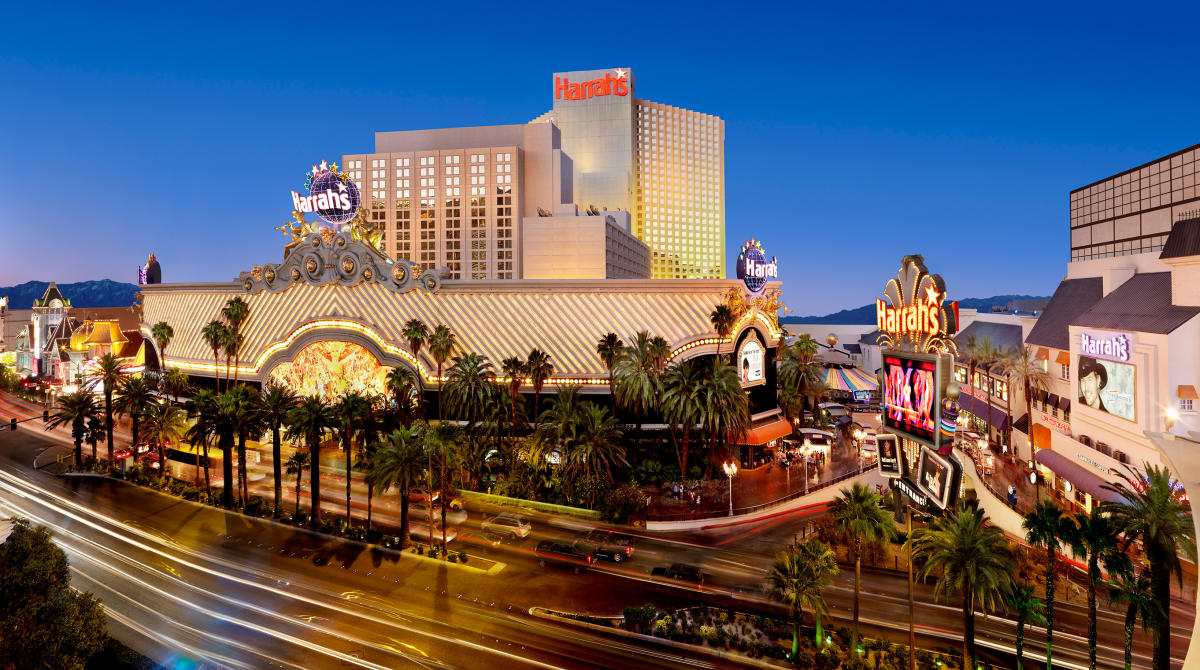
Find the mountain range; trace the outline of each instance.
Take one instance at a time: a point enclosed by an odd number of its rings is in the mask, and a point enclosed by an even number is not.
[[[808,316],[790,316],[780,319],[781,323],[867,325],[876,323],[876,307],[873,303],[856,308],[844,310],[821,316],[816,315]],[[1013,300],[1043,300],[1048,298],[1024,295],[999,295],[986,298],[970,298],[958,300],[960,309],[976,309],[980,312],[991,312],[994,307],[998,306],[1003,307]]]
[[[59,283],[58,287],[63,296],[75,307],[83,308],[96,307],[122,307],[132,305],[139,290],[136,284],[118,282],[108,279],[102,279],[72,283]],[[30,309],[34,301],[44,295],[49,283],[44,281],[30,281],[18,285],[0,288],[0,297],[9,297],[9,309]]]

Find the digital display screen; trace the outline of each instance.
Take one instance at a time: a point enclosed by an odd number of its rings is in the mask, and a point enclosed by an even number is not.
[[[936,446],[940,402],[936,361],[893,354],[884,356],[884,425],[891,430],[931,446]]]
[[[1086,406],[1131,421],[1136,421],[1136,369],[1134,365],[1099,359],[1093,357],[1080,355],[1078,359],[1077,371],[1078,405]]]
[[[877,435],[876,439],[879,462],[879,471],[884,477],[897,478],[902,476],[899,445],[897,437],[890,435]]]
[[[743,385],[750,385],[764,382],[764,348],[757,340],[751,339],[742,346],[739,355],[739,377]]]
[[[917,485],[920,489],[944,507],[952,470],[949,462],[927,448],[923,448],[919,460]]]

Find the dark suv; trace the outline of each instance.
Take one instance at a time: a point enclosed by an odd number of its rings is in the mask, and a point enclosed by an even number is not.
[[[700,569],[696,566],[684,564],[672,564],[669,568],[659,567],[654,568],[651,573],[653,576],[666,577],[692,582],[698,584],[703,584],[704,576]]]
[[[635,540],[632,536],[619,534],[604,530],[594,529],[582,535],[574,541],[575,548],[601,558],[620,563],[631,557],[634,549]]]
[[[535,553],[538,557],[540,566],[545,567],[548,562],[571,568],[577,574],[597,559],[591,554],[580,551],[570,544],[548,541],[539,542],[535,549]]]

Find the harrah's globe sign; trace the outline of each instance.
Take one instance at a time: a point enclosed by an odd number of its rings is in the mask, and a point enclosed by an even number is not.
[[[745,243],[738,257],[736,267],[737,277],[742,280],[749,291],[754,294],[760,294],[764,289],[768,279],[778,278],[778,269],[776,257],[772,257],[769,263],[767,261],[760,242],[752,239]]]
[[[579,100],[612,95],[621,96],[628,96],[627,73],[624,69],[619,68],[614,70],[615,74],[605,73],[604,77],[583,81],[571,82],[565,77],[554,76],[554,99]]]
[[[307,176],[309,195],[303,196],[295,191],[291,192],[294,210],[302,212],[314,212],[327,222],[336,226],[354,218],[361,205],[361,197],[356,184],[343,173],[339,173],[336,163],[331,167],[323,160],[319,165],[313,165],[312,170]]]

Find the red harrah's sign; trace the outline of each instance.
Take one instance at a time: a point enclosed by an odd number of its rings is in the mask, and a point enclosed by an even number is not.
[[[618,69],[615,76],[607,72],[604,77],[586,81],[573,83],[564,77],[555,77],[554,87],[555,99],[580,100],[609,95],[625,96],[629,93],[625,70]]]

